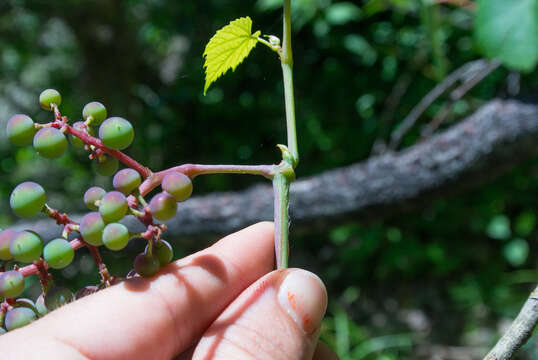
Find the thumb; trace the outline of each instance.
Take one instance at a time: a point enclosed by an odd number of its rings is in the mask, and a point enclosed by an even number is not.
[[[327,292],[322,282],[315,274],[299,269],[276,270],[263,277],[246,289],[219,317],[204,334],[195,349],[193,359],[264,359],[308,360],[312,359],[318,340],[320,325],[327,306]]]

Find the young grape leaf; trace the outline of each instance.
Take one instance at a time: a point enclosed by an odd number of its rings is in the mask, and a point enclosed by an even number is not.
[[[477,43],[487,57],[499,59],[508,67],[523,71],[531,71],[536,65],[538,61],[538,0],[479,0],[475,24],[475,32]]]
[[[231,22],[221,29],[217,31],[206,46],[204,53],[205,61],[204,65],[206,76],[204,91],[204,96],[210,85],[231,68],[233,72],[239,64],[245,59],[256,45],[261,32],[259,30],[252,35],[252,20],[248,17],[242,17]]]

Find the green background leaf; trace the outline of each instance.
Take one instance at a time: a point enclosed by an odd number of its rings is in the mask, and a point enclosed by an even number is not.
[[[479,0],[475,28],[475,35],[477,43],[487,57],[500,59],[505,66],[524,71],[531,71],[535,66],[538,60],[538,0]]]
[[[210,40],[205,49],[204,53],[205,61],[204,66],[206,73],[206,77],[204,89],[204,96],[210,85],[231,68],[233,70],[248,56],[250,52],[257,44],[257,37],[261,34],[259,30],[253,35],[251,31],[252,25],[252,20],[248,17],[243,17],[230,22],[230,24],[217,31],[215,35]]]

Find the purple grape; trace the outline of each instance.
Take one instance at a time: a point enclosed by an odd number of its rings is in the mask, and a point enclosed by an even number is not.
[[[157,257],[161,266],[164,266],[170,263],[173,257],[173,249],[171,245],[166,241],[161,239],[160,241],[155,243],[153,246],[153,252]],[[146,254],[148,250],[148,246],[146,246],[145,250]]]
[[[26,307],[16,307],[18,308],[13,308],[7,312],[5,319],[5,326],[8,331],[12,331],[13,330],[24,326],[30,323],[35,320],[36,320],[37,316],[33,310]]]
[[[149,207],[151,213],[155,219],[162,221],[166,221],[174,217],[176,213],[177,209],[177,202],[173,196],[165,192],[161,192],[153,197],[150,202]]]
[[[29,116],[22,114],[16,114],[9,119],[7,125],[6,132],[9,140],[15,145],[20,146],[24,146],[31,145],[34,136],[36,132],[33,120]]]
[[[133,192],[141,183],[141,178],[140,174],[136,171],[129,168],[120,170],[114,177],[113,180],[113,184],[114,188],[122,193],[127,196]]]
[[[80,121],[79,122],[75,122],[72,126],[74,129],[82,132],[87,133],[90,135],[93,135],[93,131],[91,127],[87,127],[84,122]],[[83,148],[85,145],[84,141],[83,141],[79,138],[73,135],[70,135],[71,144],[79,148]]]
[[[149,277],[153,275],[158,271],[160,266],[158,258],[154,255],[150,256],[150,255],[146,253],[142,253],[137,255],[134,261],[134,269],[140,276],[145,277]]]
[[[17,231],[9,229],[7,229],[1,232],[0,233],[0,260],[4,260],[5,261],[10,260],[14,257],[11,253],[9,248],[11,240],[16,237],[18,233]]]
[[[112,191],[103,196],[103,197],[100,201],[99,212],[104,221],[108,223],[116,222],[122,219],[126,215],[128,208],[127,202],[125,196],[120,192],[116,191]]]
[[[85,192],[84,197],[84,202],[89,209],[92,210],[98,210],[98,208],[95,204],[96,201],[101,200],[104,195],[107,194],[105,190],[99,187],[95,186],[90,188]]]
[[[79,229],[84,241],[94,246],[98,246],[102,245],[102,235],[105,225],[105,224],[101,216],[98,212],[92,212],[85,215],[81,220]]]
[[[10,270],[2,273],[0,273],[0,296],[7,298],[15,298],[19,296],[24,290],[25,285],[25,281],[23,275],[19,272],[14,270]]]
[[[193,189],[192,181],[189,177],[182,173],[178,172],[172,172],[164,177],[161,185],[163,190],[170,194],[179,202],[185,201],[187,199],[191,196]]]
[[[96,286],[86,286],[81,289],[77,291],[75,295],[75,299],[79,299],[83,297],[85,297],[94,293],[98,291],[100,289]]]

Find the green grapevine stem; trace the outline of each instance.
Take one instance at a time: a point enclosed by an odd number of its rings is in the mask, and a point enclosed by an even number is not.
[[[281,167],[279,172],[273,178],[275,222],[275,250],[276,254],[277,268],[288,268],[289,248],[289,192],[290,184],[294,177],[293,169],[297,166],[299,160],[296,129],[294,92],[293,81],[293,57],[291,39],[291,0],[284,0],[283,42],[280,56],[283,75],[288,143],[287,148],[280,146],[282,151],[285,163],[288,163],[291,168]]]
[[[288,267],[289,250],[289,216],[288,212],[289,200],[289,190],[290,180],[283,174],[278,174],[273,178],[274,196],[274,203],[275,239],[275,248],[277,264],[277,268],[279,269]]]

